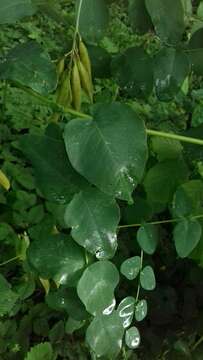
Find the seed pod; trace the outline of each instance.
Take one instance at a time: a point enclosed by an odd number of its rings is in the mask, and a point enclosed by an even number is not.
[[[71,77],[71,85],[73,101],[73,105],[76,110],[80,110],[81,104],[81,85],[80,76],[78,68],[76,61],[75,60],[73,67]]]
[[[93,102],[93,89],[91,79],[88,72],[87,71],[83,64],[79,59],[77,63],[78,67],[80,76],[82,87],[90,99],[91,102]]]
[[[10,187],[10,182],[6,175],[0,170],[0,185],[6,189],[8,191]]]
[[[65,70],[62,76],[61,85],[58,91],[57,98],[57,103],[63,106],[66,106],[71,104],[72,100],[72,95],[70,81],[70,75],[68,70]]]
[[[80,59],[88,73],[90,77],[90,79],[92,78],[91,69],[91,62],[89,56],[88,51],[85,45],[81,40],[79,43],[79,53]]]
[[[60,79],[64,71],[65,67],[65,59],[63,58],[58,61],[56,71],[57,71],[58,79]]]

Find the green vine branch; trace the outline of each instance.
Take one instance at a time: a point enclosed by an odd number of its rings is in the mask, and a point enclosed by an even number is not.
[[[182,221],[182,218],[176,218],[174,219],[169,219],[158,221],[147,222],[147,224],[156,225],[166,224],[170,223],[174,223]],[[144,224],[138,223],[136,224],[130,224],[118,226],[118,229],[130,228],[139,227],[143,225]],[[198,214],[200,215],[196,215],[189,218],[192,220],[197,219],[199,219],[203,218],[203,214]]]
[[[55,112],[57,112],[63,114],[68,114],[85,119],[87,119],[91,120],[92,116],[73,109],[69,107],[64,107],[51,100],[40,94],[26,87],[20,86],[16,86],[20,89],[24,91],[31,96],[36,98],[41,104],[50,108]],[[146,133],[150,136],[156,136],[176,140],[183,142],[190,143],[195,145],[199,145],[203,146],[203,140],[201,139],[194,138],[171,133],[148,129],[146,129]]]
[[[139,280],[137,290],[135,302],[136,302],[136,305],[139,299],[140,291],[141,287],[140,282],[140,278]],[[143,250],[141,250],[140,261],[140,273],[142,270],[143,264],[143,260],[144,254]]]

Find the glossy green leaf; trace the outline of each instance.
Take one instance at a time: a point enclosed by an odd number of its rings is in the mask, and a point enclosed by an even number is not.
[[[172,198],[173,194],[179,184],[180,185],[183,181],[186,181],[188,176],[188,172],[186,164],[180,160],[166,160],[155,165],[149,169],[144,180],[144,187],[147,194],[148,200],[155,204],[159,203],[163,205],[163,208]]]
[[[31,16],[36,12],[36,8],[33,4],[32,0],[1,0],[0,5],[0,24],[13,23],[23,18],[24,17]]]
[[[155,252],[158,242],[158,231],[157,227],[151,224],[143,224],[139,229],[137,233],[137,240],[142,250],[148,254],[151,255]]]
[[[76,195],[66,209],[65,216],[65,221],[66,225],[72,227],[71,234],[75,241],[82,246],[88,251],[93,254],[95,254],[98,259],[105,259],[113,257],[117,248],[117,236],[116,232],[119,221],[119,209],[114,199],[94,188],[90,188],[85,191],[83,191]]]
[[[104,192],[124,200],[131,201],[131,193],[142,178],[147,158],[147,145],[145,128],[143,122],[130,107],[119,103],[114,103],[110,104],[101,104],[93,106],[93,120],[86,120],[76,119],[69,122],[65,130],[65,142],[68,155],[73,167],[90,182],[95,185]]]
[[[50,343],[46,342],[45,343],[41,343],[32,347],[28,354],[27,355],[25,359],[26,360],[53,360],[53,356],[54,356],[52,347]]]
[[[34,167],[36,180],[39,187],[42,192],[49,200],[63,204],[67,203],[71,200],[73,195],[86,185],[86,181],[78,175],[72,167],[67,156],[63,141],[59,139],[55,139],[45,135],[44,136],[34,135],[24,135],[20,141],[22,151],[27,157]]]
[[[134,98],[134,97],[141,98],[147,98],[150,94],[152,90],[153,86],[153,61],[145,51],[141,48],[136,47],[132,47],[127,49],[123,54],[119,55],[113,60],[112,65],[112,73],[119,85],[123,92],[128,96]]]
[[[46,302],[50,308],[55,310],[57,311],[61,311],[65,312],[75,320],[77,321],[81,321],[87,319],[90,315],[87,313],[83,304],[80,300],[77,294],[75,289],[67,288],[65,288],[61,286],[60,288],[54,291],[50,291],[48,295],[46,295]]]
[[[150,266],[145,266],[140,273],[140,283],[143,289],[150,291],[154,290],[156,285],[156,281],[153,268]]]
[[[184,81],[188,74],[190,69],[189,66],[189,62],[187,57],[184,52],[180,50],[176,50],[175,48],[162,48],[155,57],[154,62],[154,75],[155,89],[157,97],[162,101],[169,101],[173,99],[175,95],[179,92]]]
[[[133,280],[136,278],[140,271],[141,264],[141,260],[139,256],[135,256],[127,259],[122,263],[121,268],[120,270],[123,275],[129,280]]]
[[[11,286],[3,276],[3,275],[0,274],[0,317],[1,317],[10,313],[10,312],[16,303],[19,298],[19,295],[11,289]]]
[[[127,346],[131,349],[135,349],[139,347],[141,340],[140,334],[138,329],[136,327],[132,327],[129,329],[127,329],[125,336],[125,341]]]
[[[194,32],[191,37],[189,43],[188,47],[188,51],[187,53],[188,55],[194,71],[196,74],[202,76],[203,74],[203,61],[202,63],[203,55],[203,27],[201,27],[201,28]]]
[[[44,236],[39,239],[32,242],[28,250],[27,254],[29,261],[36,270],[41,277],[47,279],[53,279],[60,284],[71,284],[80,274],[85,265],[85,258],[84,254],[83,249],[76,244],[68,235],[56,234],[58,235],[50,235]]]
[[[143,0],[129,0],[129,4],[128,11],[131,24],[132,28],[136,31],[142,34],[143,34],[153,27],[151,20],[146,8],[145,3]]]
[[[176,250],[178,254],[181,258],[184,258],[188,256],[194,249],[198,244],[200,240],[202,232],[202,229],[200,224],[197,220],[193,219],[190,220],[184,219],[182,221],[176,224],[173,234],[175,243]]]
[[[7,56],[1,64],[0,62],[0,79],[13,81],[23,86],[29,87],[33,90],[43,95],[47,95],[55,89],[57,84],[57,77],[55,67],[50,58],[48,54],[36,43],[33,40],[32,42],[24,43],[17,46],[10,51]]]
[[[108,8],[105,0],[87,0],[83,1],[80,8],[80,0],[76,0],[76,12],[80,11],[79,24],[79,31],[84,39],[90,42],[96,42],[103,37],[105,31],[108,24],[109,18]]]
[[[155,28],[157,34],[163,42],[171,44],[175,44],[180,42],[182,38],[185,29],[184,16],[184,10],[183,5],[181,0],[172,0],[174,1],[168,0],[145,0],[146,7],[150,15]]]
[[[119,275],[118,271],[115,266],[111,262],[107,261],[99,261],[89,266],[84,272],[78,283],[77,289],[78,295],[81,300],[84,304],[88,312],[94,315],[101,313],[108,315],[114,310],[116,304],[114,296],[114,291],[119,281]]]
[[[117,312],[113,312],[110,316],[101,315],[97,315],[93,320],[89,326],[87,330],[86,336],[86,340],[90,347],[97,357],[105,356],[106,358],[115,359],[119,353],[121,349],[122,345],[122,340],[124,332],[124,328],[123,327],[122,322]]]
[[[203,182],[200,180],[191,180],[179,186],[177,190],[174,195],[172,207],[172,210],[174,217],[178,217],[192,215],[198,215],[202,212],[203,196]]]
[[[118,314],[122,321],[124,329],[130,326],[134,316],[135,306],[135,298],[131,296],[128,296],[122,300],[118,306],[117,310]]]
[[[139,300],[135,307],[135,317],[136,321],[141,322],[139,321],[145,320],[143,319],[147,316],[148,308],[147,302],[144,298],[143,300]]]

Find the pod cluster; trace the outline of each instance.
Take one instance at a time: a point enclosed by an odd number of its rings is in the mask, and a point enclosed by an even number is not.
[[[66,64],[66,59],[62,58],[58,63],[57,68],[59,83],[57,90],[57,103],[63,106],[72,106],[75,110],[79,111],[81,107],[82,97],[82,89],[86,94],[92,104],[93,100],[93,88],[92,81],[91,64],[87,48],[81,39],[78,44],[71,54],[71,59],[67,67]]]

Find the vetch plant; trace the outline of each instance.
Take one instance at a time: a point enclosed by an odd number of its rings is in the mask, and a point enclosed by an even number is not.
[[[27,94],[51,111],[50,122],[43,134],[31,132],[21,137],[17,147],[32,166],[39,195],[53,211],[54,216],[40,222],[18,239],[22,246],[18,255],[28,275],[40,281],[45,290],[44,299],[49,308],[70,315],[65,329],[68,335],[80,330],[92,359],[101,358],[107,359],[128,358],[128,350],[138,350],[144,337],[140,323],[146,319],[149,311],[148,294],[155,290],[158,269],[154,267],[154,258],[164,244],[163,228],[170,229],[171,246],[179,259],[191,258],[202,267],[203,261],[203,239],[202,235],[203,203],[203,189],[202,174],[194,171],[194,162],[187,159],[187,145],[202,150],[203,142],[198,132],[193,136],[153,128],[141,111],[136,111],[133,103],[136,98],[142,103],[152,97],[161,102],[167,102],[185,96],[183,86],[194,74],[203,75],[203,68],[200,59],[203,53],[203,47],[199,30],[192,32],[188,24],[192,15],[183,0],[176,0],[172,8],[171,1],[129,0],[129,20],[134,31],[143,33],[151,31],[159,49],[151,53],[143,46],[133,46],[111,56],[111,79],[117,86],[116,98],[103,102],[96,101],[94,67],[95,58],[91,59],[91,48],[101,44],[109,22],[109,6],[105,0],[76,0],[74,32],[71,49],[54,62],[48,54],[34,41],[19,45],[8,53],[0,65],[0,78],[5,85]],[[32,14],[38,9],[37,2],[27,1],[24,6],[17,1],[13,3],[9,1],[0,5],[0,23],[10,23]],[[2,306],[0,315],[9,314],[22,294],[12,291],[5,278],[1,274]],[[25,359],[55,359],[58,353],[47,341],[32,348]],[[0,171],[0,183],[7,191],[11,187],[4,173]],[[128,245],[127,233],[133,238],[133,247]],[[134,222],[129,221],[131,210],[133,214]],[[6,303],[7,295],[10,300]]]

